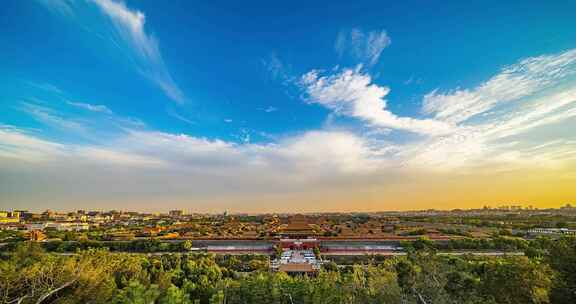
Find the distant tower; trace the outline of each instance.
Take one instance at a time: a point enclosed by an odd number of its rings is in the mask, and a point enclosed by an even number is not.
[[[172,210],[168,212],[171,217],[179,217],[183,215],[184,214],[183,210]]]

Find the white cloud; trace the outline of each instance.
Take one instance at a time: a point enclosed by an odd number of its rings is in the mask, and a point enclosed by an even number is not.
[[[242,197],[261,202],[265,195],[289,197],[306,193],[313,195],[322,191],[348,193],[353,185],[364,187],[378,182],[373,176],[385,166],[377,157],[379,152],[371,147],[369,143],[351,133],[335,131],[314,131],[283,138],[272,144],[235,143],[164,132],[132,130],[100,143],[82,144],[58,143],[43,139],[36,134],[12,128],[0,128],[0,178],[8,188],[2,185],[5,194],[9,192],[12,198],[25,199],[34,199],[36,192],[30,190],[31,184],[36,189],[42,187],[61,202],[54,202],[54,207],[63,202],[78,199],[103,200],[103,202],[138,200],[139,208],[152,208],[152,205],[144,205],[144,200],[159,198],[167,205],[169,200],[182,198],[189,203],[203,198],[211,202],[219,198],[234,200]],[[210,208],[204,204],[203,210]]]
[[[437,135],[446,134],[453,131],[453,127],[449,123],[428,119],[418,119],[407,117],[400,117],[387,110],[385,97],[389,92],[389,88],[373,84],[370,76],[357,70],[346,69],[336,74],[321,77],[319,72],[314,70],[302,76],[301,84],[308,95],[311,102],[320,104],[339,114],[355,117],[368,122],[378,127],[383,127],[397,129],[429,135]]]
[[[15,159],[20,161],[31,162],[36,162],[49,160],[55,156],[61,155],[65,145],[44,140],[28,135],[24,132],[16,128],[0,124],[0,158],[6,158],[11,161]]]
[[[149,168],[158,168],[165,167],[166,163],[162,160],[157,158],[140,155],[132,153],[126,153],[109,149],[97,147],[77,147],[69,157],[76,156],[81,157],[81,160],[86,160],[90,162],[97,162],[103,164],[111,164],[123,167],[133,167],[133,166]]]
[[[348,132],[328,131],[313,131],[289,137],[284,138],[273,144],[252,144],[248,142],[239,144],[220,140],[212,140],[190,136],[182,134],[178,135],[160,132],[153,132],[131,131],[128,136],[121,138],[114,142],[115,147],[129,147],[131,152],[162,158],[167,163],[171,163],[176,167],[205,168],[210,171],[217,172],[221,168],[226,170],[218,174],[224,174],[229,170],[232,175],[236,169],[249,170],[265,170],[267,176],[281,171],[285,174],[293,174],[298,171],[297,176],[306,175],[322,175],[328,172],[354,172],[359,173],[369,171],[375,168],[377,151],[372,149],[366,141]]]
[[[167,169],[190,170],[206,174],[225,175],[234,175],[240,172],[260,172],[266,175],[274,175],[280,172],[298,177],[303,175],[320,176],[340,172],[357,173],[368,172],[377,168],[379,150],[370,146],[367,141],[348,132],[338,131],[313,131],[284,138],[273,144],[236,143],[190,136],[183,134],[174,134],[162,132],[127,129],[125,133],[118,133],[115,138],[89,144],[66,144],[43,139],[23,130],[7,126],[0,126],[1,156],[24,156],[34,152],[34,160],[49,160],[53,162],[55,157],[59,157],[62,162],[72,161],[71,166],[76,162],[90,162],[113,163],[119,166],[163,167]]]
[[[386,31],[383,30],[379,31],[373,31],[365,32],[358,28],[354,28],[349,31],[340,31],[335,44],[336,51],[341,58],[346,53],[358,60],[369,65],[373,65],[377,63],[382,52],[386,47],[390,45],[391,40]]]
[[[299,136],[288,138],[280,142],[270,157],[274,159],[281,158],[289,161],[292,167],[300,168],[300,174],[312,175],[324,172],[331,172],[333,171],[341,173],[360,174],[370,172],[379,168],[382,164],[377,157],[377,151],[372,149],[366,140],[351,133],[342,131],[310,131]]]
[[[407,167],[436,171],[467,167],[484,168],[514,168],[558,164],[562,163],[559,158],[552,158],[552,155],[567,155],[563,151],[567,145],[568,134],[558,131],[576,128],[576,50],[571,50],[562,53],[523,59],[518,63],[504,68],[500,73],[476,88],[456,90],[449,94],[429,93],[424,98],[424,113],[435,115],[433,119],[420,119],[409,117],[399,117],[387,109],[385,99],[389,92],[389,88],[373,84],[370,75],[361,72],[360,68],[333,72],[324,76],[322,72],[314,70],[301,77],[301,84],[311,102],[320,104],[338,114],[358,118],[366,122],[368,130],[363,134],[369,138],[388,137],[387,129],[404,130],[432,136],[404,141],[394,154],[386,154],[386,158],[395,160]],[[544,140],[554,143],[539,157],[528,150],[532,147],[541,144]],[[551,157],[549,161],[544,161],[547,157]],[[380,132],[384,127],[385,133]]]
[[[269,106],[263,110],[264,112],[269,113],[274,112],[278,110],[277,108],[272,106]]]

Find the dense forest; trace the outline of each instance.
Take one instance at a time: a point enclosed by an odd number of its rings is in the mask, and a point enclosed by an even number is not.
[[[494,257],[475,257],[469,256],[453,257],[436,255],[434,248],[427,247],[425,243],[410,249],[408,256],[374,260],[367,259],[361,264],[341,267],[329,262],[315,277],[291,276],[281,273],[269,273],[266,258],[259,256],[225,257],[206,254],[166,254],[150,255],[110,252],[107,248],[79,250],[75,253],[61,254],[50,253],[36,243],[23,242],[0,255],[0,303],[158,303],[162,304],[209,303],[450,303],[576,303],[576,238],[564,238],[559,240],[542,239],[531,243],[525,249],[526,256]]]

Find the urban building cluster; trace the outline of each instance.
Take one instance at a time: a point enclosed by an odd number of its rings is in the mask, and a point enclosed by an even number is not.
[[[359,256],[369,254],[392,255],[402,254],[406,242],[413,242],[423,239],[443,244],[460,240],[466,246],[478,246],[473,240],[485,240],[497,237],[528,239],[543,235],[551,237],[576,234],[576,208],[567,205],[557,209],[522,208],[517,206],[468,210],[436,210],[365,213],[260,214],[204,214],[188,213],[182,210],[172,210],[166,213],[148,213],[117,211],[93,211],[57,212],[49,210],[39,213],[35,213],[24,210],[0,211],[0,246],[19,240],[29,240],[49,244],[93,242],[100,242],[107,245],[125,242],[148,241],[160,242],[158,248],[165,251],[185,241],[193,244],[179,247],[191,251],[201,251],[227,255],[250,254],[274,255],[269,264],[272,270],[293,273],[317,271],[329,256]]]

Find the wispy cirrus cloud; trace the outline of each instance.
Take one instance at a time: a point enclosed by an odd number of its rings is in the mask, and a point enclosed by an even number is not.
[[[34,103],[28,102],[22,102],[19,108],[22,111],[27,113],[36,120],[44,124],[52,127],[58,129],[80,133],[85,132],[85,127],[80,123],[76,121],[71,120],[64,117],[58,112],[46,106]]]
[[[435,119],[458,125],[457,131],[442,138],[432,139],[417,146],[411,153],[417,156],[410,161],[416,164],[448,169],[457,167],[490,163],[534,165],[548,163],[546,155],[551,156],[567,147],[572,140],[559,130],[576,128],[576,50],[569,50],[561,53],[527,58],[505,68],[487,81],[472,89],[460,89],[443,94],[436,90],[424,96],[423,112],[434,115]],[[534,150],[533,147],[546,145],[546,153],[541,149]],[[549,162],[558,163],[559,159],[550,157]],[[541,151],[540,157],[533,151]]]
[[[441,93],[437,90],[431,92],[425,96],[423,109],[426,114],[434,114],[437,119],[457,123],[465,121],[480,114],[484,113],[503,103],[520,102],[529,102],[525,99],[534,97],[544,90],[548,90],[561,85],[576,75],[576,50],[570,50],[559,54],[538,56],[524,59],[517,63],[504,68],[495,76],[473,89],[459,89],[445,93]]]
[[[61,90],[61,89],[54,85],[49,83],[40,83],[28,81],[25,81],[26,84],[33,88],[42,90],[51,94],[60,95],[64,95],[65,92]]]
[[[358,61],[367,65],[373,65],[377,63],[383,50],[391,44],[391,40],[386,31],[382,30],[374,31],[364,31],[359,28],[353,28],[350,30],[344,30],[340,31],[337,37],[335,45],[335,50],[341,58],[344,54],[348,54]]]
[[[153,35],[146,31],[146,15],[141,11],[129,8],[123,1],[109,0],[94,0],[76,1],[58,0],[50,1],[42,0],[41,2],[51,9],[60,13],[65,16],[70,17],[75,16],[76,10],[90,8],[86,3],[93,3],[100,11],[105,16],[109,19],[120,39],[131,53],[139,73],[147,78],[162,90],[167,97],[178,103],[182,103],[186,100],[186,96],[174,80],[167,68],[161,53],[158,41]],[[83,22],[79,18],[74,21]]]
[[[277,54],[273,52],[268,57],[268,58],[262,60],[262,63],[273,79],[281,78],[285,78],[286,74],[285,67],[281,60],[279,59]]]
[[[103,13],[111,19],[121,37],[132,47],[138,59],[140,72],[145,76],[149,78],[161,88],[168,97],[177,102],[181,103],[185,101],[185,97],[182,91],[175,82],[166,67],[159,48],[158,42],[153,35],[146,33],[145,28],[146,18],[144,13],[140,11],[128,8],[123,2],[110,0],[93,0]]]
[[[62,97],[60,102],[55,102],[50,98],[45,99],[33,98],[20,102],[16,109],[27,114],[33,119],[42,125],[44,130],[52,134],[56,134],[67,137],[70,140],[97,142],[105,140],[109,140],[129,129],[136,130],[145,128],[146,124],[140,119],[118,115],[106,106],[81,102],[73,102],[66,99],[66,97]]]
[[[292,85],[297,78],[292,73],[292,69],[291,65],[284,62],[280,59],[279,55],[275,52],[271,52],[267,57],[261,60],[262,63],[268,74],[270,75],[271,79],[279,81],[285,85]]]
[[[195,121],[181,114],[176,110],[173,108],[169,107],[166,111],[167,114],[172,117],[176,119],[189,125],[195,125],[196,123]]]
[[[56,12],[66,16],[70,17],[74,15],[74,10],[73,6],[75,0],[38,0],[39,2],[43,4],[50,9]]]
[[[447,136],[433,139],[417,144],[410,148],[408,153],[415,156],[409,160],[413,165],[429,168],[441,168],[445,170],[451,170],[458,167],[481,166],[496,168],[496,165],[511,168],[517,165],[522,165],[526,167],[543,165],[552,163],[559,164],[566,160],[548,157],[569,147],[574,148],[575,135],[564,134],[561,130],[568,130],[576,128],[576,90],[572,88],[553,92],[546,92],[534,100],[491,116],[478,121],[460,124],[458,131]],[[546,154],[543,149],[536,150],[532,148],[546,145]]]
[[[66,103],[75,107],[89,111],[102,113],[107,114],[113,114],[113,113],[109,108],[104,105],[97,105],[86,103],[69,101]]]

